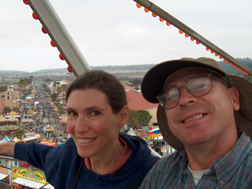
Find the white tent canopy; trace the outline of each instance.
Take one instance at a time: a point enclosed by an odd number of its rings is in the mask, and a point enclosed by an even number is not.
[[[4,179],[5,178],[9,176],[6,174],[0,173],[0,180]]]
[[[12,181],[12,182],[20,185],[28,187],[33,188],[39,189],[46,185],[45,183],[38,182],[23,178],[19,177],[15,179]]]
[[[45,186],[44,185],[43,189],[53,189],[55,188],[51,185],[49,184]]]

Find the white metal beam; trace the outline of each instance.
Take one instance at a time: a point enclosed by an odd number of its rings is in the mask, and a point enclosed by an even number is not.
[[[224,51],[199,34],[193,30],[183,23],[178,20],[174,17],[150,1],[148,0],[133,0],[149,10],[165,20],[176,27],[195,39],[196,40],[215,52],[219,55],[220,55],[228,61],[235,65],[244,71],[251,75],[252,75],[252,70]]]
[[[49,1],[50,0],[27,0],[27,1],[32,9],[47,32],[57,47],[60,52],[60,53],[71,68],[73,72],[76,76],[80,75],[86,71],[91,69],[89,65],[76,45],[65,27],[61,21],[55,10],[53,8]]]

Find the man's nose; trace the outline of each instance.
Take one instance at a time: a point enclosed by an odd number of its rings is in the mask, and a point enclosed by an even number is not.
[[[179,105],[182,106],[189,105],[195,103],[197,100],[197,98],[189,92],[185,86],[181,87],[179,89],[180,96],[179,94]]]

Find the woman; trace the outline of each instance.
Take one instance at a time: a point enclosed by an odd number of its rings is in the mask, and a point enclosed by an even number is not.
[[[88,71],[73,82],[68,89],[66,95],[67,105],[66,109],[67,115],[67,127],[72,136],[63,146],[55,148],[33,143],[29,144],[23,144],[17,143],[14,151],[14,146],[5,148],[0,146],[0,154],[5,155],[13,156],[18,159],[25,161],[45,171],[47,181],[58,189],[67,188],[109,188],[107,189],[137,188],[140,184],[145,175],[154,164],[158,158],[152,156],[145,141],[138,137],[130,136],[119,134],[119,130],[127,123],[129,115],[129,109],[127,105],[126,94],[123,86],[114,76],[103,71]]]

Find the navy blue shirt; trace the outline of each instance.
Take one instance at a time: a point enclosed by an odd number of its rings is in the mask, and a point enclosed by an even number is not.
[[[65,145],[58,147],[52,147],[40,144],[31,143],[29,144],[17,143],[15,146],[15,151],[14,158],[24,161],[43,170],[47,181],[57,189],[69,189],[73,186],[77,176],[78,171],[80,167],[82,159],[78,154],[75,144],[72,138],[69,138],[65,144]],[[84,163],[81,169],[80,174],[75,189],[82,188],[95,189],[99,188],[110,189],[121,189],[128,188],[134,184],[142,180],[158,159],[158,157],[152,156],[146,142],[137,136],[130,136],[120,135],[128,144],[132,148],[132,153],[129,159],[122,169],[115,174],[100,175],[86,168]]]

